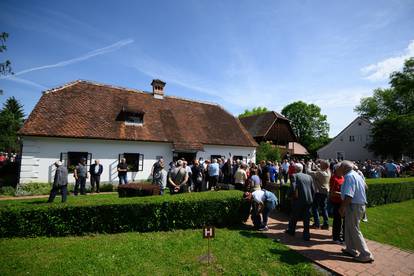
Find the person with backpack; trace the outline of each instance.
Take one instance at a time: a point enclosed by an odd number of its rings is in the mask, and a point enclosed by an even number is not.
[[[270,212],[275,209],[278,202],[277,197],[271,192],[264,189],[261,189],[260,185],[255,185],[253,189],[252,198],[253,202],[252,219],[255,227],[260,231],[268,231],[268,219]]]

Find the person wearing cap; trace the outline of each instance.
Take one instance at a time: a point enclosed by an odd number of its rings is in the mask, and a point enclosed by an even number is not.
[[[310,220],[310,212],[313,201],[314,190],[313,189],[314,184],[311,176],[303,173],[303,165],[299,163],[294,164],[296,172],[292,177],[292,183],[289,192],[289,194],[292,200],[292,209],[289,220],[288,229],[284,232],[292,236],[295,235],[297,221],[301,218],[303,218],[303,238],[306,242],[310,240],[310,232],[309,228]]]
[[[86,158],[81,158],[79,163],[75,168],[74,173],[74,177],[76,181],[75,183],[74,194],[76,196],[78,195],[79,189],[79,185],[80,187],[80,194],[82,195],[86,195],[86,189],[85,184],[86,186],[86,180],[88,177],[87,173]]]
[[[67,193],[68,175],[68,171],[66,167],[62,166],[62,162],[60,161],[56,161],[55,164],[56,168],[52,189],[48,200],[48,204],[49,203],[53,202],[55,197],[56,197],[57,192],[60,190],[62,197],[62,203],[66,202],[67,198]]]

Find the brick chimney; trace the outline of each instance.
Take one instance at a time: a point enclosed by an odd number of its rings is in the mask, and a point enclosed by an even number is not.
[[[161,99],[163,99],[164,95],[164,88],[166,83],[158,79],[154,79],[151,84],[153,88],[153,94],[154,98]]]

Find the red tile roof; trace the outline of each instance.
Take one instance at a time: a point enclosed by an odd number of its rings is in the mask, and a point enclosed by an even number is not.
[[[53,89],[45,92],[26,121],[19,133],[24,136],[38,136],[61,137],[107,139],[140,141],[171,142],[176,150],[202,150],[204,144],[256,147],[256,143],[237,118],[233,116],[218,105],[198,102],[166,96],[162,99],[155,99],[152,93],[83,81],[75,81],[59,88]],[[126,125],[124,121],[118,120],[121,110],[144,113],[144,125]]]

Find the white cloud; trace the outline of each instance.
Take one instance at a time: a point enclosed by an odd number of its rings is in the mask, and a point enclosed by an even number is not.
[[[58,62],[58,63],[46,65],[35,67],[23,70],[18,72],[13,75],[14,77],[25,74],[30,72],[48,69],[59,67],[63,67],[72,64],[80,62],[91,58],[97,56],[105,54],[111,52],[115,51],[125,46],[134,42],[134,40],[132,39],[126,39],[117,42],[108,46],[91,51],[82,56],[67,60]],[[12,78],[12,76],[1,77],[0,79],[3,79]]]
[[[391,57],[381,61],[377,63],[366,66],[361,69],[361,73],[363,74],[365,79],[372,81],[386,81],[389,77],[392,72],[400,70],[403,66],[405,60],[413,56],[414,56],[414,40],[409,43],[409,44],[403,53],[397,56]]]

